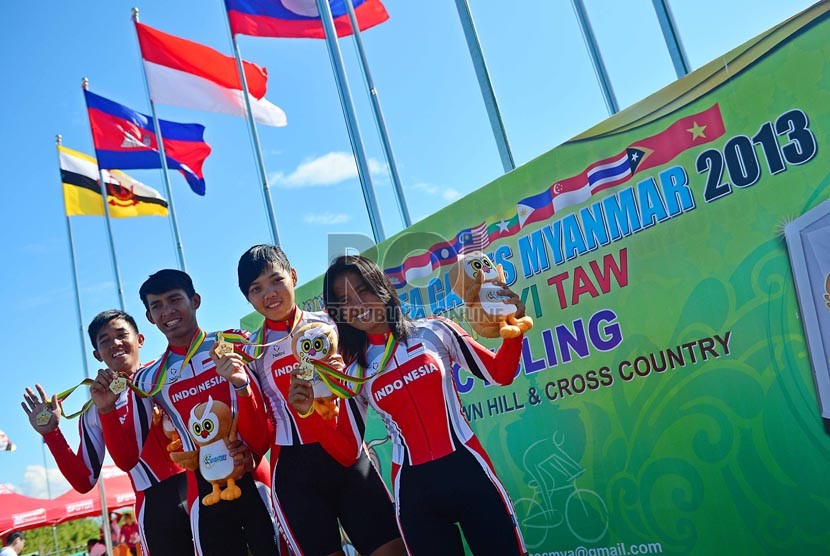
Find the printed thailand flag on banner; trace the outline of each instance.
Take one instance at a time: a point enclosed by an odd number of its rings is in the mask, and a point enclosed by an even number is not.
[[[157,102],[205,111],[224,113],[242,117],[246,116],[245,102],[236,60],[204,45],[161,32],[146,25],[136,22],[136,27],[152,100]],[[248,62],[243,62],[253,116],[259,123],[279,127],[287,125],[285,112],[264,98],[267,84],[267,73],[265,69]]]
[[[318,9],[316,0],[224,0],[232,33],[236,34],[265,37],[300,38],[326,38]],[[352,0],[360,31],[365,30],[386,21],[389,17],[382,3],[378,0]],[[339,37],[351,35],[352,31],[345,0],[328,0],[331,9],[336,31]]]
[[[152,118],[134,111],[120,104],[85,90],[84,92],[99,166],[106,169],[149,169],[162,167]],[[204,126],[197,124],[183,124],[159,119],[168,168],[181,171],[194,193],[205,195],[205,183],[202,172],[203,163],[212,150],[204,140]]]

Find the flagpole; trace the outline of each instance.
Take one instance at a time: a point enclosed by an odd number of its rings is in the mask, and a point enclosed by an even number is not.
[[[479,84],[480,89],[505,173],[515,169],[515,164],[496,97],[472,17],[471,11],[467,0],[456,0],[456,5],[460,20]]]
[[[351,95],[338,42],[331,9],[327,0],[316,0],[325,34],[326,41],[333,70],[354,156],[357,164],[358,174],[364,197],[375,243],[379,243],[384,240],[385,236],[373,187],[367,159],[357,121],[356,112]]]
[[[572,4],[590,56],[603,96],[609,114],[613,115],[619,111],[619,107],[605,66],[582,0],[572,0]]]
[[[364,49],[360,31],[352,0],[346,0],[345,4],[347,8],[355,42],[359,55],[361,66],[368,90],[376,123],[387,162],[388,163],[399,210],[405,227],[409,227],[411,223],[410,213],[408,209],[390,140],[388,134],[377,91],[370,71],[366,54]]]
[[[231,29],[226,9],[225,11],[227,24],[234,52],[243,93],[250,136],[255,156],[265,202],[266,213],[268,218],[273,245],[280,246],[280,238],[266,170],[261,150],[261,146],[255,121],[252,110],[246,75],[244,71],[244,65],[236,38]]]
[[[66,220],[73,282],[75,297],[76,312],[79,326],[80,351],[83,362],[85,378],[90,378],[88,361],[86,356],[85,337],[85,333],[83,322],[77,267],[71,223],[66,204],[65,196],[63,194],[63,181],[62,176],[60,180],[62,197],[64,204],[64,211]],[[108,521],[108,512],[106,502],[105,487],[103,481],[99,481],[99,492],[102,510],[102,517],[106,524]],[[112,546],[111,535],[108,527],[103,527],[108,554],[112,553]],[[62,142],[62,137],[59,133],[56,137],[56,146],[59,148]],[[60,162],[60,150],[57,148],[59,174],[62,169]]]
[[[180,234],[174,204],[172,189],[170,184],[169,173],[161,130],[154,102],[151,97],[145,67],[142,59],[141,65],[147,99],[150,105],[157,142],[159,155],[161,160],[163,179],[168,199],[168,204],[170,219],[172,225],[176,247],[179,269],[186,272],[186,266],[183,249],[183,245]],[[139,22],[139,9],[135,6],[132,10],[132,16],[135,23]]]
[[[678,79],[689,73],[691,67],[679,35],[676,24],[667,0],[652,0],[662,32],[674,66]]]
[[[125,306],[124,295],[119,268],[118,268],[114,245],[108,201],[107,190],[107,183],[104,177],[103,170],[98,166],[100,185],[106,223],[107,235],[113,266],[118,296],[121,310],[125,312]],[[89,83],[88,78],[83,78],[82,83],[82,88],[88,91]],[[90,122],[90,131],[92,135],[94,144],[94,135],[91,120]]]

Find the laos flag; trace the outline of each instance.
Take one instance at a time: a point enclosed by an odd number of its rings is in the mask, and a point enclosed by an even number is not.
[[[224,0],[232,33],[252,36],[292,38],[326,38],[317,5],[317,0]],[[384,22],[389,16],[380,0],[352,0],[360,31],[364,30]],[[331,9],[336,31],[339,37],[351,35],[352,30],[345,0],[328,0]]]
[[[162,167],[152,118],[86,90],[85,95],[96,155],[100,169],[150,169]],[[204,140],[204,126],[197,124],[184,124],[158,119],[168,167],[180,171],[194,192],[200,195],[205,194],[205,183],[202,172],[203,163],[212,150]]]

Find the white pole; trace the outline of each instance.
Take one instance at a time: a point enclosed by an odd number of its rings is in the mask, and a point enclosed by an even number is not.
[[[273,244],[279,246],[280,238],[266,170],[255,120],[252,111],[246,75],[244,71],[244,65],[240,50],[235,36],[230,28],[230,22],[225,9],[227,25],[236,61],[242,87],[250,136],[260,178],[267,216]]]
[[[609,114],[613,115],[619,111],[619,107],[605,66],[594,34],[582,0],[572,0],[573,7],[589,53]]]
[[[377,91],[370,71],[366,54],[364,49],[358,22],[354,9],[352,0],[345,1],[353,31],[353,35],[358,52],[361,66],[369,94],[376,124],[389,168],[400,214],[405,227],[410,227],[411,219],[405,198],[400,177],[386,126]]]
[[[142,60],[141,66],[147,97],[150,105],[157,142],[162,168],[162,173],[169,205],[169,213],[173,231],[179,269],[186,272],[186,266],[183,249],[183,246],[180,234],[175,210],[172,190],[169,177],[169,172],[161,130],[155,106],[149,91],[149,86],[144,65]],[[133,8],[132,14],[135,22],[139,22],[139,8]]]
[[[456,0],[456,5],[462,27],[474,67],[493,133],[501,159],[505,173],[515,169],[515,164],[494,90],[486,64],[467,0]]]
[[[667,0],[652,0],[662,32],[674,66],[678,79],[689,73],[691,68],[684,48],[680,38],[674,18]]]
[[[349,88],[335,29],[331,9],[327,0],[317,0],[317,4],[324,29],[331,62],[334,73],[352,147],[357,164],[358,174],[364,197],[375,243],[379,243],[384,240],[385,236],[373,187],[368,162],[357,121],[356,112]]]
[[[103,172],[99,165],[99,178],[106,223],[107,234],[110,251],[116,282],[117,292],[121,310],[125,312],[125,305],[123,289],[115,252],[107,194],[107,183],[104,178]],[[89,82],[88,78],[83,78],[82,85],[83,90],[87,90],[89,86]],[[90,120],[90,131],[93,137],[94,144],[94,134]]]

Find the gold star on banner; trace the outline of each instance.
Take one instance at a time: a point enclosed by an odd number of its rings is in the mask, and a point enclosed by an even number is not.
[[[523,206],[519,213],[520,217],[524,217],[527,216],[527,209],[524,207]]]
[[[704,131],[709,126],[703,125],[705,126],[700,126],[695,120],[692,128],[686,130],[692,134],[692,141],[698,138],[706,138]]]

